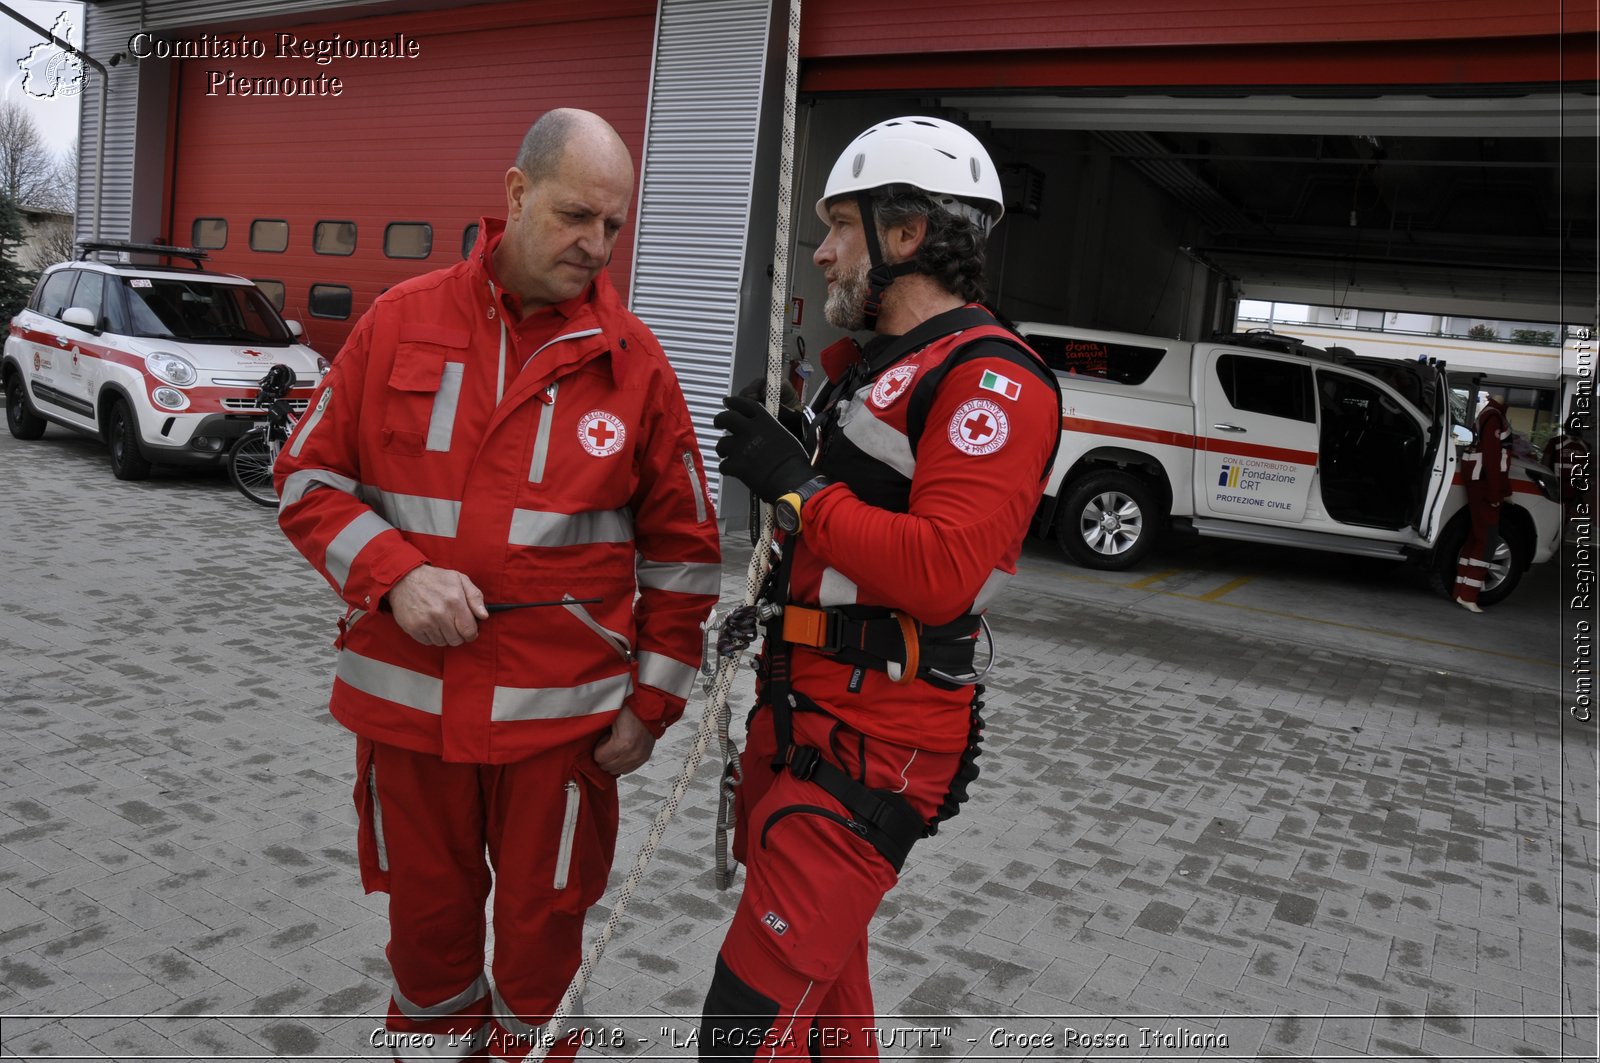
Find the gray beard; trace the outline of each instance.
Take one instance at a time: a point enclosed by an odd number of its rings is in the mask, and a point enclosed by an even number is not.
[[[829,324],[848,331],[858,331],[865,328],[865,305],[867,294],[867,269],[864,264],[860,269],[838,279],[827,297],[824,308],[824,316]]]

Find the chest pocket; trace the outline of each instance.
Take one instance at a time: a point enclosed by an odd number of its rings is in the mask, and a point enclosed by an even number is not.
[[[415,325],[402,329],[385,391],[382,424],[382,441],[384,449],[403,454],[450,451],[464,379],[469,333],[465,330]]]

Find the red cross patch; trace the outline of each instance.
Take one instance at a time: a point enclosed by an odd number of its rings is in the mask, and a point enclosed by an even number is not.
[[[599,410],[593,410],[580,417],[578,428],[578,440],[586,452],[595,457],[606,457],[616,454],[623,448],[626,437],[626,428],[621,419],[610,413]]]
[[[884,373],[875,384],[870,395],[871,404],[880,409],[885,409],[906,392],[919,367],[915,365],[901,365],[893,368]]]
[[[951,444],[962,452],[973,455],[985,455],[998,450],[1005,444],[1009,435],[1009,424],[1005,412],[995,403],[985,399],[971,399],[956,410],[949,424],[948,435]]]

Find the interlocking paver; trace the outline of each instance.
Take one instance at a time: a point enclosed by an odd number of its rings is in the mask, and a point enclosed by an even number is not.
[[[875,986],[882,1011],[943,1022],[962,1036],[904,1057],[995,1056],[984,1032],[1008,1016],[1009,1029],[1127,1035],[1164,1025],[1227,1036],[1227,1054],[1594,1054],[1593,1024],[1560,1017],[1594,1008],[1594,733],[1564,726],[1552,696],[1391,661],[1285,644],[1064,599],[1045,547],[1034,547],[994,622],[1003,658],[990,686],[983,775],[962,815],[917,848],[873,929]],[[113,482],[93,446],[51,435],[36,445],[0,438],[0,547],[15,605],[0,621],[0,679],[10,694],[0,784],[0,1011],[74,1018],[6,1021],[4,1054],[378,1057],[370,1039],[386,1005],[384,897],[361,894],[351,856],[350,739],[324,712],[335,599],[275,532],[270,513],[242,502],[220,478],[162,473],[145,485]],[[590,989],[590,1014],[623,1016],[634,1035],[691,1028],[733,900],[709,881],[713,766],[704,767]],[[615,888],[693,736],[681,726],[662,741],[656,761],[628,782]],[[1096,1058],[1094,1048],[1017,1049],[1017,1058]],[[730,535],[725,591],[742,590],[744,560]],[[1205,1049],[1149,1047],[1146,1058],[1194,1058]],[[599,1054],[690,1056],[654,1044]],[[749,676],[741,676],[735,716],[749,703]]]

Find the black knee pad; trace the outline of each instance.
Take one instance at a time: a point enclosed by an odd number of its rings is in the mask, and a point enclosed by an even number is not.
[[[699,1058],[750,1061],[773,1034],[779,1005],[734,974],[719,954],[716,961],[714,976],[705,1001],[699,1039]]]

